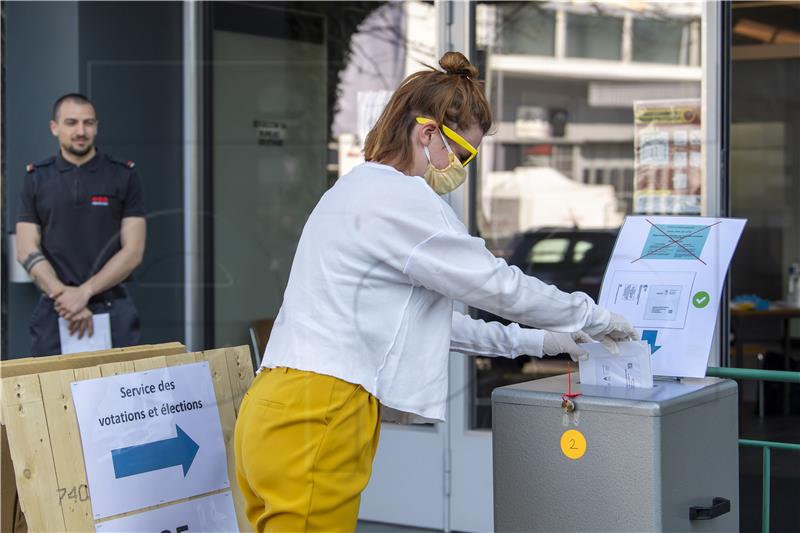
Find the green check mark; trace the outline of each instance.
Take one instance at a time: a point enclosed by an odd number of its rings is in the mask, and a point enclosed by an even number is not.
[[[707,292],[703,291],[698,291],[700,292],[695,293],[692,299],[692,303],[696,308],[701,309],[705,307],[709,304],[710,300],[710,296]]]

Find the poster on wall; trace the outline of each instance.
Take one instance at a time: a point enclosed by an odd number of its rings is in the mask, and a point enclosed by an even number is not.
[[[635,138],[634,143],[635,164],[634,187],[634,212],[638,214],[700,214],[703,178],[702,165],[701,99],[682,99],[674,100],[634,101]]]

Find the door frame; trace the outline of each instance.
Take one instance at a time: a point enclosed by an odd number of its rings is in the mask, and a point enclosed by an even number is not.
[[[731,5],[727,2],[704,2],[701,15],[702,35],[701,65],[703,74],[702,87],[701,125],[704,151],[704,173],[702,215],[712,217],[726,217],[730,211],[729,185],[730,107],[730,72],[731,68],[730,43]],[[708,366],[730,366],[730,325],[729,300],[730,278],[725,283],[708,362]]]
[[[183,213],[184,235],[184,343],[189,351],[195,351],[204,347],[203,308],[203,236],[202,215],[204,203],[204,151],[200,147],[206,148],[204,120],[204,89],[206,85],[204,69],[204,35],[205,3],[183,2],[183,86],[184,90],[183,107]]]
[[[480,532],[493,530],[493,485],[492,430],[471,430],[470,406],[474,388],[473,357],[451,352],[449,364],[449,383],[446,458],[444,477],[447,490],[447,499],[445,507],[446,531]],[[438,57],[450,50],[461,50],[473,64],[477,63],[475,40],[475,2],[436,1],[436,5],[439,15]],[[478,201],[476,181],[477,177],[477,165],[468,166],[469,176],[464,185],[448,195],[448,202],[468,228],[471,234],[477,234],[477,221],[474,215]],[[469,312],[465,305],[455,311]]]

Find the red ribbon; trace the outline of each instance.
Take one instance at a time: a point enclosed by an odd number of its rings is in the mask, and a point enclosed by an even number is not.
[[[571,388],[571,366],[568,362],[568,392],[561,395],[562,401],[569,399],[575,398],[582,395],[582,393],[572,393]]]

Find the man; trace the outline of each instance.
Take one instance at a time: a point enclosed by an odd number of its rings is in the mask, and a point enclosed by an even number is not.
[[[94,143],[99,128],[94,106],[84,95],[72,93],[61,97],[55,102],[50,128],[60,147],[56,156],[28,166],[20,199],[17,226],[17,258],[43,294],[31,318],[32,356],[61,354],[58,317],[66,320],[70,334],[81,338],[94,335],[93,313],[109,313],[113,347],[135,345],[139,340],[139,320],[133,302],[122,284],[142,261],[145,246],[146,226],[141,183],[132,161],[122,162],[98,151]]]

